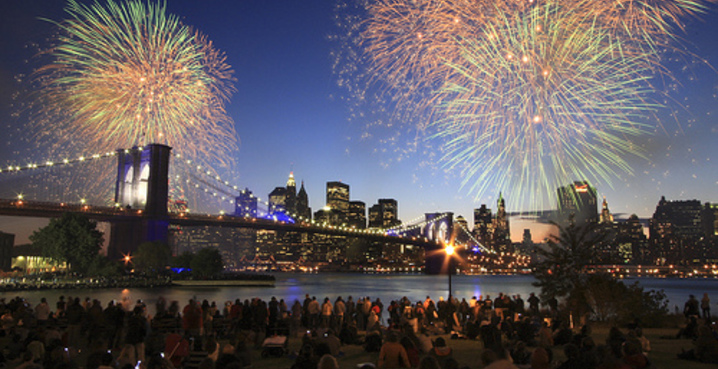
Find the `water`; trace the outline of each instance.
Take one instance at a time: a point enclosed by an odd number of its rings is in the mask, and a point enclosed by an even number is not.
[[[406,296],[412,301],[424,300],[428,294],[435,300],[448,294],[448,276],[410,275],[381,275],[333,273],[309,274],[277,273],[275,287],[228,287],[204,288],[170,287],[147,289],[57,290],[14,292],[1,293],[0,297],[9,299],[19,295],[26,298],[33,305],[38,303],[44,296],[53,307],[60,295],[84,298],[99,299],[104,305],[111,300],[133,302],[141,298],[153,313],[155,303],[161,295],[169,302],[176,300],[183,307],[191,297],[203,300],[214,301],[221,307],[227,300],[233,301],[238,298],[242,300],[257,297],[268,300],[273,296],[286,301],[289,306],[296,300],[302,302],[306,293],[322,301],[327,296],[333,301],[339,295],[345,299],[351,295],[355,301],[362,296],[370,296],[373,301],[378,297],[387,305],[390,301]],[[534,277],[525,275],[505,276],[462,276],[452,276],[452,288],[455,296],[468,299],[473,296],[490,295],[493,299],[500,292],[511,295],[520,294],[525,300],[531,292],[540,292],[532,284]],[[647,290],[654,289],[658,290],[663,289],[669,300],[669,305],[672,309],[677,305],[681,310],[690,293],[700,299],[704,293],[708,293],[714,305],[718,300],[718,279],[684,279],[632,278],[624,281],[629,284],[636,281]]]

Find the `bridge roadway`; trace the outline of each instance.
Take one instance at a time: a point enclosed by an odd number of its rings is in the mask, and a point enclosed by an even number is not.
[[[316,226],[306,223],[292,223],[256,218],[235,217],[230,215],[217,215],[182,213],[169,213],[167,219],[170,224],[185,226],[208,226],[234,228],[244,228],[309,233],[361,238],[372,241],[420,246],[429,249],[436,249],[438,244],[421,237],[403,237],[381,233],[374,233],[363,230],[355,230],[330,226],[326,227]],[[145,216],[141,210],[82,204],[75,204],[44,202],[13,199],[0,199],[0,215],[46,218],[57,218],[68,212],[81,213],[91,219],[98,221],[109,222],[143,218]]]

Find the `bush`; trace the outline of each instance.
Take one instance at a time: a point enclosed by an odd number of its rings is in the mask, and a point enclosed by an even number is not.
[[[637,282],[627,285],[607,274],[589,274],[583,282],[574,288],[567,299],[567,304],[571,312],[576,316],[587,314],[592,321],[610,322],[613,324],[624,325],[638,320],[642,326],[649,327],[661,326],[665,322],[669,312],[665,292],[656,290],[645,291]]]

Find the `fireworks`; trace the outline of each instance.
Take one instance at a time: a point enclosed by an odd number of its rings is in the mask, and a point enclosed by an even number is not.
[[[177,16],[167,14],[165,4],[139,1],[96,3],[89,6],[70,0],[66,8],[68,19],[57,23],[59,34],[56,45],[45,53],[52,61],[37,71],[37,80],[41,86],[37,106],[43,107],[37,119],[41,134],[51,133],[48,138],[65,153],[73,149],[80,152],[109,151],[155,142],[170,145],[187,157],[205,164],[215,162],[227,165],[237,141],[232,119],[227,114],[224,107],[234,90],[232,72],[223,53],[219,52],[207,38],[180,22]]]
[[[624,0],[580,1],[528,0],[479,1],[473,0],[377,0],[364,2],[365,17],[351,29],[353,43],[359,50],[355,62],[366,64],[364,74],[356,66],[343,75],[363,76],[372,88],[379,86],[381,97],[390,96],[401,121],[412,124],[441,149],[446,166],[462,171],[464,185],[478,198],[488,191],[512,189],[512,199],[539,208],[542,195],[552,199],[556,187],[577,178],[610,184],[613,177],[632,173],[627,158],[643,155],[635,139],[653,130],[649,123],[655,111],[660,108],[652,80],[656,75],[669,73],[662,67],[659,47],[676,38],[675,31],[683,28],[681,18],[700,13],[717,0],[640,1]],[[370,95],[354,92],[363,99]]]
[[[463,171],[466,185],[477,194],[495,188],[513,188],[517,201],[536,199],[536,188],[545,193],[552,193],[558,185],[572,178],[592,178],[609,179],[629,169],[624,157],[641,153],[630,140],[649,131],[642,119],[657,107],[645,98],[651,92],[644,55],[631,58],[621,56],[619,43],[610,41],[610,36],[605,30],[579,22],[580,18],[555,5],[542,5],[525,12],[499,15],[484,30],[484,40],[459,40],[463,60],[449,65],[457,75],[437,94],[443,102],[439,107],[442,118],[434,122],[434,136],[446,142],[444,160]]]

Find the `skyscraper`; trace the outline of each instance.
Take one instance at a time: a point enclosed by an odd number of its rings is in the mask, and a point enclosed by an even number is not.
[[[292,172],[290,172],[289,177],[286,184],[285,198],[285,205],[287,213],[291,216],[295,214],[297,209],[296,206],[297,200],[296,183]]]
[[[309,206],[308,196],[306,191],[304,187],[304,182],[302,181],[300,189],[297,195],[296,202],[296,211],[297,215],[308,221],[311,220],[312,215],[311,213],[311,209]]]
[[[350,185],[335,181],[334,181],[332,182],[327,182],[326,187],[326,205],[332,209],[337,210],[344,217],[343,221],[345,220],[349,209]]]
[[[351,201],[349,205],[349,209],[347,223],[348,226],[352,227],[352,226],[358,229],[365,229],[367,220],[366,217],[366,206],[364,202],[360,201]]]
[[[248,188],[240,192],[240,196],[235,198],[235,216],[257,218],[257,209],[258,203],[257,199]]]
[[[398,202],[394,199],[379,199],[377,203],[370,208],[369,213],[369,228],[390,228],[401,224],[401,222],[398,218]]]
[[[608,210],[608,205],[605,196],[604,196],[602,205],[602,209],[600,217],[600,223],[603,224],[610,224],[614,222],[614,218],[609,209]]]
[[[493,233],[493,220],[492,211],[486,207],[486,204],[482,204],[480,208],[474,210],[474,226],[473,233],[476,238],[486,247],[491,247],[491,236]]]
[[[512,248],[512,244],[510,234],[509,222],[505,207],[505,201],[501,192],[497,201],[497,210],[496,217],[494,220],[494,225],[493,246],[495,250],[503,252],[510,252]]]
[[[368,217],[368,228],[382,228],[383,226],[382,212],[382,208],[380,204],[376,204],[371,206],[369,210]]]
[[[271,216],[275,216],[281,214],[286,214],[286,187],[276,187],[268,196],[268,210]]]
[[[595,188],[589,185],[588,181],[575,181],[573,184],[563,187],[558,188],[558,201],[559,223],[565,226],[572,222],[579,226],[588,223],[598,223],[597,198],[597,192]]]
[[[659,263],[676,264],[683,262],[696,256],[697,243],[704,234],[702,222],[702,206],[699,200],[677,201],[668,201],[662,196],[651,219],[649,231],[651,250],[654,257]]]
[[[388,228],[393,227],[401,224],[398,218],[398,202],[394,199],[379,199],[377,203],[381,206],[382,222],[382,228]]]

